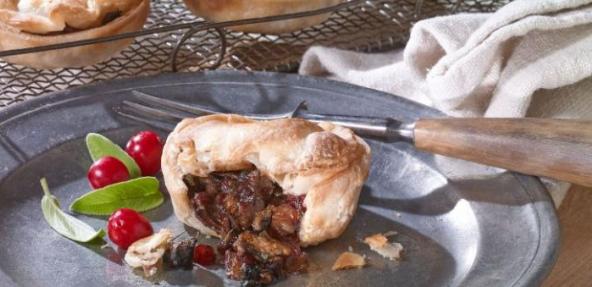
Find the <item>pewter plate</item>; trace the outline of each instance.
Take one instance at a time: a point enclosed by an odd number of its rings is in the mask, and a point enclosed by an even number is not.
[[[130,91],[134,89],[188,103],[198,103],[227,111],[260,113],[286,111],[305,99],[314,112],[360,115],[390,116],[405,120],[444,116],[435,110],[379,92],[332,81],[285,74],[233,72],[210,72],[206,73],[178,74],[111,82],[48,95],[4,110],[0,114],[0,286],[142,286],[150,284],[122,263],[121,252],[112,248],[110,242],[81,245],[61,237],[45,223],[40,208],[41,191],[39,177],[47,177],[52,191],[66,207],[77,197],[89,190],[85,175],[91,161],[84,146],[84,136],[89,132],[101,132],[122,145],[134,133],[143,129],[156,129],[166,136],[166,126],[155,124],[150,126],[121,117],[114,111],[121,101],[133,97]],[[554,263],[558,245],[558,226],[552,203],[541,183],[531,177],[509,173],[482,180],[450,180],[438,169],[432,155],[419,152],[406,143],[385,143],[369,140],[373,153],[371,173],[362,193],[355,218],[343,236],[307,250],[317,268],[309,274],[290,277],[278,286],[530,286],[540,284]],[[157,281],[160,286],[207,286],[240,285],[226,279],[221,268],[196,270],[168,272]],[[385,261],[360,242],[367,235],[391,230],[399,232],[394,238],[405,247],[404,259],[399,263]],[[370,267],[358,270],[331,272],[330,266],[340,253],[350,248],[369,257]],[[164,205],[146,214],[157,228],[168,227],[180,234],[195,232],[176,222],[168,198]],[[78,216],[96,228],[105,228],[105,218]]]

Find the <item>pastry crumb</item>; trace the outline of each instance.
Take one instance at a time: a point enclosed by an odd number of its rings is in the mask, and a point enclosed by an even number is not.
[[[146,277],[153,277],[161,271],[163,270],[163,257],[167,249],[169,249],[173,238],[171,231],[167,229],[161,229],[159,232],[139,240],[130,245],[126,252],[124,259],[127,264],[133,268],[142,268]]]
[[[365,266],[366,265],[366,261],[365,257],[356,253],[352,252],[343,252],[337,259],[332,267],[333,271],[349,269],[357,268],[361,268]]]
[[[392,243],[388,243],[388,238],[385,236],[393,236],[392,233],[389,235],[389,232],[388,232],[384,234],[376,234],[369,236],[364,239],[364,242],[369,245],[370,249],[376,252],[382,256],[388,259],[393,261],[397,261],[401,259],[401,255],[404,249],[402,245],[396,242]]]
[[[377,247],[381,247],[385,246],[388,242],[388,241],[387,237],[383,234],[379,233],[366,237],[364,240],[364,242],[370,246],[372,249],[372,247],[376,248]]]

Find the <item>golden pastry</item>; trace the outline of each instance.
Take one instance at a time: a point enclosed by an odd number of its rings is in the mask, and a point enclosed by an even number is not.
[[[193,13],[210,21],[215,22],[219,22],[244,19],[287,14],[315,10],[339,4],[343,0],[184,0],[185,4]],[[233,30],[246,32],[250,32],[270,34],[277,34],[299,30],[311,26],[321,23],[329,17],[329,13],[315,16],[265,23],[237,26],[230,28]]]
[[[307,264],[306,255],[300,250],[301,246],[314,245],[341,235],[354,215],[361,189],[368,175],[371,154],[369,146],[349,129],[327,123],[318,124],[300,119],[287,119],[268,121],[254,121],[241,116],[223,114],[182,120],[169,136],[164,147],[161,164],[166,186],[170,194],[176,216],[179,220],[203,233],[221,238],[227,273],[234,280],[252,280],[265,284],[270,283],[273,277],[264,274],[278,274],[277,270],[266,270],[270,266],[278,266],[282,274],[305,271]],[[245,258],[255,258],[261,272],[259,278],[249,278],[242,268]]]
[[[139,30],[147,19],[150,4],[149,0],[99,0],[95,1],[73,0],[0,0],[0,50],[8,50],[33,47],[101,37]],[[12,56],[4,59],[9,62],[39,68],[77,67],[89,65],[105,60],[129,45],[134,39],[116,41],[37,53]]]

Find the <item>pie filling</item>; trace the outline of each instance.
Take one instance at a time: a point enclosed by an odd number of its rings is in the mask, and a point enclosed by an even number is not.
[[[305,272],[308,264],[307,255],[301,250],[298,234],[301,218],[306,210],[303,203],[304,196],[283,195],[281,187],[255,169],[241,171],[212,173],[206,178],[189,175],[184,176],[183,180],[187,186],[196,217],[205,225],[218,233],[222,239],[218,246],[219,253],[224,255],[224,262],[227,274],[231,279],[245,281],[247,286],[271,283],[292,273]]]

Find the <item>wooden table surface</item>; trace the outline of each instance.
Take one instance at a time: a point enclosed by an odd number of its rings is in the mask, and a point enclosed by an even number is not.
[[[558,211],[561,233],[561,243],[558,260],[551,273],[544,283],[543,287],[568,286],[592,286],[592,188],[586,188],[578,186],[573,186],[566,196]]]

